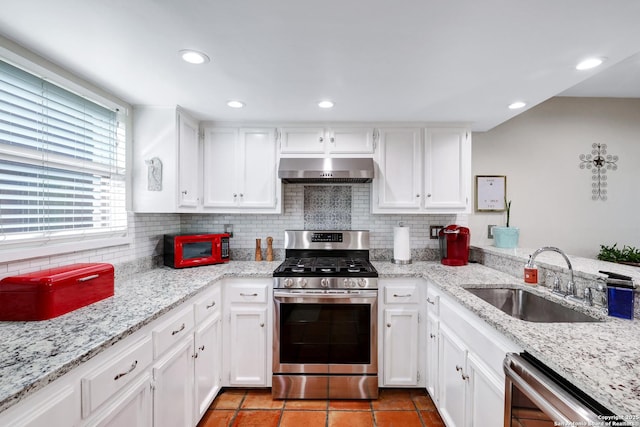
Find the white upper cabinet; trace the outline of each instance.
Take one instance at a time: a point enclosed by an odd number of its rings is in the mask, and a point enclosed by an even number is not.
[[[424,128],[424,138],[422,128],[381,128],[374,158],[376,162],[376,175],[373,182],[371,200],[373,213],[468,213],[470,208],[471,142],[470,132],[463,128]]]
[[[373,128],[365,127],[345,127],[328,128],[320,127],[285,127],[277,129],[280,141],[280,153],[282,157],[343,157],[347,156],[362,157],[370,157],[374,150],[374,133]]]
[[[198,135],[198,123],[179,107],[164,107],[136,106],[134,110],[133,125],[132,176],[133,208],[134,212],[185,212],[194,211],[199,204],[200,163],[199,159],[200,147]]]
[[[375,154],[376,168],[372,188],[373,213],[391,213],[397,210],[417,212],[421,209],[421,133],[420,128],[383,128],[379,131],[379,140]]]
[[[471,165],[471,152],[469,131],[465,129],[445,128],[428,128],[425,133],[424,156],[424,188],[426,195],[424,202],[427,210],[456,210],[465,211],[470,203],[469,196]]]
[[[204,193],[203,212],[281,213],[281,184],[277,177],[277,165],[278,161],[275,136],[275,130],[271,128],[227,128],[205,127],[204,132],[203,158],[204,162]]]

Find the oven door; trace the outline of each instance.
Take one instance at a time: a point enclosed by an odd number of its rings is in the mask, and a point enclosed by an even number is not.
[[[371,290],[284,290],[275,290],[274,295],[275,307],[273,369],[274,374],[370,374],[377,374],[377,290]]]

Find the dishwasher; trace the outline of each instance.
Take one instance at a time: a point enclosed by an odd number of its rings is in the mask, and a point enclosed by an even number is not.
[[[506,375],[505,380],[505,410],[504,427],[584,426],[631,426],[579,389],[528,353],[508,353],[504,360],[503,367]]]

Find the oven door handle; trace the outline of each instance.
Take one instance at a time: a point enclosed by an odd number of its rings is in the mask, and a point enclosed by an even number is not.
[[[274,298],[280,299],[301,298],[312,298],[335,299],[343,299],[366,298],[377,298],[377,291],[360,291],[357,293],[342,292],[336,293],[295,293],[279,291],[274,291]]]

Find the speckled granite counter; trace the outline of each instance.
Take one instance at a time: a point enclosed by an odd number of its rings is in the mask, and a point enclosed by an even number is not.
[[[278,262],[232,262],[226,265],[181,270],[157,269],[117,282],[114,297],[51,320],[39,322],[0,322],[0,412],[160,316],[195,295],[210,284],[225,277],[270,277]],[[447,267],[435,262],[423,262],[402,266],[384,262],[373,262],[382,278],[401,277],[424,277],[429,279],[471,311],[615,412],[621,415],[640,415],[640,323],[609,318],[603,323],[539,324],[514,319],[462,289],[466,285],[504,285],[523,286],[521,279],[477,264],[460,267]]]

